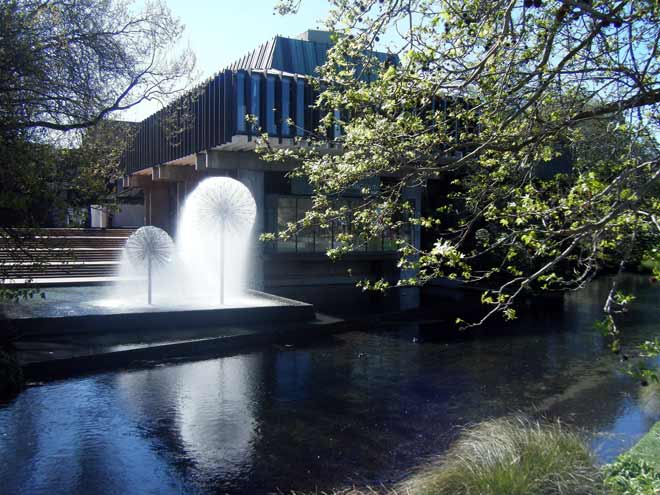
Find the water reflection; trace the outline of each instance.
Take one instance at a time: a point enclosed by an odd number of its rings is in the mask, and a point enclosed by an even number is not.
[[[9,493],[264,493],[274,490],[325,488],[350,483],[383,482],[400,477],[426,457],[443,452],[465,423],[522,410],[557,417],[592,432],[593,446],[606,461],[636,440],[655,421],[658,412],[640,407],[638,385],[618,371],[619,364],[593,326],[606,286],[595,285],[590,292],[576,294],[530,313],[508,329],[491,329],[476,338],[449,338],[443,324],[406,323],[320,339],[301,347],[276,347],[247,355],[104,374],[34,387],[0,409],[0,480]],[[630,345],[655,333],[658,290],[635,278],[630,283],[641,284],[637,304],[625,323]]]

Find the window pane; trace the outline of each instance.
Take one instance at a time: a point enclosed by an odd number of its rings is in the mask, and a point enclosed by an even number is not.
[[[315,229],[315,252],[325,253],[329,249],[332,247],[332,229],[328,229],[322,230],[318,225]]]
[[[314,252],[314,228],[306,228],[298,232],[298,252]],[[302,220],[304,217],[306,212],[312,208],[312,202],[311,198],[298,198],[297,202],[298,210],[298,220]]]
[[[388,230],[384,232],[383,251],[394,251],[397,249],[395,232],[392,230]]]
[[[294,223],[296,220],[296,202],[295,198],[285,197],[278,198],[277,215],[278,232],[283,232],[287,227],[288,223]],[[277,240],[277,250],[281,252],[295,252],[296,246],[295,236],[287,240]]]
[[[376,251],[381,251],[383,247],[383,241],[381,236],[377,236],[373,238],[371,238],[368,242],[367,247],[367,251],[373,252]]]

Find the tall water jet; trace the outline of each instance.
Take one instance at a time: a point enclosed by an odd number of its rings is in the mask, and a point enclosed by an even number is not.
[[[130,263],[137,268],[146,268],[147,274],[147,296],[148,304],[152,305],[152,271],[171,263],[174,250],[174,245],[170,236],[163,230],[157,227],[151,226],[146,226],[138,229],[127,239],[125,247],[125,253]]]
[[[234,248],[231,253],[232,269],[241,265],[247,248],[247,244],[256,216],[256,205],[253,197],[248,188],[239,181],[226,177],[213,177],[203,180],[187,198],[181,216],[177,238],[177,244],[181,251],[182,260],[191,264],[204,263],[203,268],[197,270],[198,277],[195,277],[195,283],[208,277],[208,273],[201,273],[209,268],[209,257],[213,257],[213,252],[203,251],[213,243],[217,259],[218,301],[224,306],[225,300],[227,269],[227,246]]]

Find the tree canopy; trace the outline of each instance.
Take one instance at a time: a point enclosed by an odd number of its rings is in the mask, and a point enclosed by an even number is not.
[[[43,211],[53,211],[53,203],[59,201],[61,207],[68,206],[61,187],[77,190],[73,196],[99,197],[106,194],[108,184],[116,176],[120,147],[126,144],[130,125],[103,123],[117,112],[128,109],[146,100],[165,100],[185,89],[192,75],[195,57],[187,50],[176,47],[184,27],[161,2],[146,2],[141,9],[123,0],[13,0],[0,4],[0,154],[2,158],[0,208],[3,227],[29,227],[43,225]],[[93,135],[85,136],[94,125]]]
[[[17,246],[34,234],[32,228],[48,226],[58,214],[63,214],[68,207],[83,206],[106,199],[119,172],[119,156],[130,140],[131,124],[112,120],[117,113],[148,100],[165,101],[187,88],[193,76],[195,58],[189,50],[179,45],[184,27],[161,1],[148,1],[137,5],[125,0],[9,0],[0,3],[0,238],[11,238]],[[0,263],[0,282],[4,279],[3,265]],[[32,251],[33,262],[40,262]]]
[[[299,227],[315,224],[325,227],[349,212],[332,198],[370,176],[390,177],[376,190],[364,188],[362,205],[350,213],[354,228],[330,254],[339,256],[387,230],[414,223],[433,241],[418,248],[403,238],[399,241],[400,266],[415,275],[403,277],[396,286],[417,285],[440,276],[486,287],[482,299],[489,307],[487,314],[515,318],[514,300],[529,290],[562,290],[582,287],[604,266],[620,267],[637,256],[656,256],[660,231],[660,167],[658,146],[660,87],[660,7],[656,1],[538,0],[334,0],[328,25],[336,34],[336,42],[319,74],[319,106],[324,112],[323,127],[305,137],[313,146],[296,149],[263,151],[271,159],[294,159],[300,164],[295,172],[307,178],[315,189],[314,209],[280,236],[286,236]],[[441,193],[427,194],[427,215],[413,219],[405,192],[408,187],[428,188],[434,180],[447,185]],[[614,288],[605,306],[611,333],[616,333],[613,316],[630,301]],[[322,145],[327,143],[326,126],[341,124],[341,154],[324,153]],[[301,1],[278,2],[280,14],[294,13]],[[382,63],[371,51],[386,46],[394,57]],[[393,284],[389,280],[363,281],[364,287],[386,289]]]

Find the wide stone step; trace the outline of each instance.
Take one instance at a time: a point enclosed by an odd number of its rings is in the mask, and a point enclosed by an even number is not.
[[[123,250],[119,248],[102,248],[96,249],[90,248],[56,249],[46,249],[40,248],[27,251],[14,249],[9,249],[0,251],[0,264],[6,262],[29,262],[36,261],[40,262],[71,261],[117,261],[121,259]]]
[[[126,239],[119,237],[46,237],[28,240],[18,243],[10,239],[4,238],[0,238],[0,250],[12,249],[28,249],[26,250],[56,248],[62,249],[73,248],[89,248],[93,249],[110,248],[121,248],[125,245]]]
[[[32,234],[37,233],[41,236],[76,237],[74,236],[93,237],[128,237],[137,229],[114,229],[70,228],[45,228],[32,231],[28,231]],[[18,229],[15,231],[20,234],[24,230]]]

